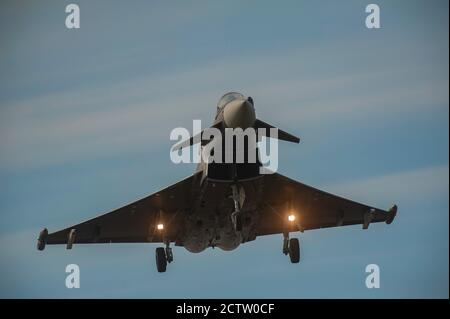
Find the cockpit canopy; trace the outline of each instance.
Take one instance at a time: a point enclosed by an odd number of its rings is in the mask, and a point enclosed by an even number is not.
[[[242,93],[234,92],[231,92],[227,93],[221,97],[217,105],[218,110],[219,109],[222,109],[225,105],[232,101],[237,99],[241,100],[245,99],[244,95],[240,94]]]

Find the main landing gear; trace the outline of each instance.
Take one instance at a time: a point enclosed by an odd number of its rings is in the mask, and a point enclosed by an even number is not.
[[[167,264],[172,262],[173,261],[173,257],[172,248],[170,248],[170,243],[168,242],[167,241],[165,249],[164,247],[160,247],[156,248],[156,259],[157,271],[160,272],[165,272],[167,267]]]
[[[300,259],[300,248],[299,239],[297,238],[293,238],[289,239],[289,234],[290,233],[287,232],[283,233],[283,254],[288,255],[289,255],[292,264],[293,263],[299,263]]]

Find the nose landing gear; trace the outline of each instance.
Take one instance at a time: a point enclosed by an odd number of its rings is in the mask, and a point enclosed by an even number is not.
[[[233,225],[235,232],[239,232],[242,231],[242,219],[240,215],[240,211],[234,211],[231,215],[231,217]]]
[[[231,198],[233,199],[234,203],[234,210],[232,214],[231,213],[231,218],[235,232],[239,232],[242,231],[242,224],[241,209],[244,203],[245,197],[245,192],[243,187],[236,184],[232,184],[234,185],[231,185],[232,193]]]

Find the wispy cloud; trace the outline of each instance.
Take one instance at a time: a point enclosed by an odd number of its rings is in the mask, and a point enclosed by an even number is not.
[[[196,1],[172,3],[143,1],[132,6],[118,0],[100,1],[78,0],[82,13],[82,28],[74,32],[64,29],[64,2],[1,2],[0,16],[2,43],[0,66],[0,213],[0,297],[212,297],[318,297],[448,297],[448,28],[448,2],[431,6],[422,1],[381,1],[383,26],[379,31],[364,29],[365,2],[287,1],[278,6],[269,1],[232,3]],[[381,208],[399,203],[399,217],[392,226],[377,225],[364,232],[359,226],[301,233],[304,261],[294,268],[279,251],[280,235],[259,238],[230,253],[212,249],[196,255],[177,248],[175,264],[171,264],[170,275],[161,277],[152,266],[147,245],[79,245],[67,255],[62,247],[49,247],[43,254],[34,248],[41,225],[56,229],[116,208],[173,182],[178,171],[182,177],[191,167],[175,169],[168,159],[170,130],[175,126],[190,127],[192,118],[201,118],[207,126],[213,115],[218,97],[230,89],[254,96],[258,117],[305,137],[301,147],[286,146],[288,174],[319,188]],[[364,289],[364,265],[375,262],[382,266],[382,290]],[[76,262],[82,267],[82,289],[69,290],[64,287],[65,265]],[[237,275],[233,271],[236,261],[249,266]],[[224,275],[205,282],[212,269]]]
[[[208,250],[201,254],[191,254],[183,249],[177,249],[178,263],[183,263],[183,269],[187,268],[194,277],[201,277],[205,263],[229,276],[231,267],[237,257],[244,263],[252,265],[252,253],[256,253],[259,259],[266,260],[271,266],[256,272],[252,269],[251,274],[242,273],[242,280],[259,280],[259,278],[278,278],[275,274],[290,272],[302,277],[302,282],[315,286],[314,282],[307,282],[312,273],[316,277],[333,276],[333,272],[329,273],[331,263],[334,269],[352,267],[361,272],[357,267],[368,259],[384,260],[383,256],[390,258],[402,256],[407,259],[398,261],[400,268],[416,258],[416,249],[412,258],[408,249],[396,251],[397,246],[393,244],[394,249],[387,252],[384,248],[380,248],[380,232],[390,240],[394,238],[398,241],[411,240],[412,244],[437,245],[427,237],[418,239],[402,239],[398,237],[400,229],[418,228],[418,224],[412,224],[415,216],[423,216],[427,220],[422,226],[439,232],[439,238],[445,239],[442,223],[449,220],[447,212],[441,210],[424,214],[414,203],[428,204],[437,201],[441,203],[448,197],[449,183],[448,178],[449,166],[436,166],[414,170],[389,174],[356,181],[346,182],[324,186],[327,190],[355,199],[378,203],[384,208],[388,208],[392,200],[400,204],[399,217],[395,224],[396,230],[392,232],[392,227],[380,227],[378,232],[347,232],[351,237],[345,236],[346,232],[342,229],[338,231],[324,230],[302,234],[308,256],[303,263],[301,271],[286,266],[286,260],[268,252],[278,250],[279,236],[260,237],[257,241],[244,245],[232,253],[218,250]],[[118,274],[126,267],[140,270],[118,276],[134,282],[128,293],[138,293],[142,288],[147,293],[155,294],[161,290],[153,285],[147,286],[141,282],[143,276],[147,280],[158,280],[157,274],[148,264],[148,245],[107,245],[79,246],[68,254],[63,253],[64,247],[49,247],[43,252],[39,252],[34,248],[38,228],[19,231],[13,230],[0,236],[0,252],[5,258],[0,259],[0,281],[1,285],[0,296],[7,297],[41,297],[64,296],[69,293],[60,283],[64,280],[64,269],[67,264],[76,261],[83,267],[85,288],[89,283],[93,289],[81,289],[76,292],[78,297],[101,297],[110,292],[104,292],[103,279],[114,292],[121,283],[109,280],[111,271]],[[175,268],[168,280],[186,282],[185,288],[175,293],[186,297],[194,292],[189,287],[194,278],[184,276],[185,272]],[[441,263],[446,250],[442,246],[439,250],[428,249],[423,253],[430,257],[440,258]],[[34,276],[37,272],[45,285],[57,285],[57,290],[36,288]],[[441,269],[441,265],[429,265],[427,269],[418,270],[414,275],[429,279],[428,269]],[[333,251],[337,243],[330,243],[330,239],[341,240],[346,237],[346,249],[340,247],[339,252]],[[311,290],[296,288],[290,293],[294,296],[302,295],[311,297]],[[280,292],[261,290],[261,297],[280,296]],[[351,243],[352,238],[365,239],[365,249]],[[359,247],[358,253],[344,256],[340,255],[352,247]],[[227,280],[222,278],[213,284],[227,287]],[[335,297],[342,296],[342,290],[338,289],[330,294]],[[163,290],[163,295],[173,296],[173,290]],[[88,276],[98,269],[98,279]],[[254,296],[254,291],[250,289],[244,295]],[[333,284],[321,283],[320,287],[327,285],[332,288]],[[197,293],[202,296],[205,292],[200,289]],[[407,295],[407,291],[401,288],[402,294]],[[419,292],[425,294],[431,292],[428,290]],[[394,293],[385,287],[387,293]],[[121,295],[128,291],[120,290]],[[267,277],[268,272],[275,275]],[[203,283],[208,290],[209,284]],[[109,272],[105,275],[105,266]],[[401,281],[410,279],[401,277]],[[221,292],[217,292],[217,297],[221,296]],[[100,253],[103,258],[96,258]],[[128,256],[124,262],[123,255]],[[437,227],[436,223],[440,223],[441,227]],[[111,295],[118,296],[118,292]]]
[[[325,185],[324,188],[332,192],[348,198],[352,198],[361,201],[383,204],[380,208],[388,209],[393,203],[408,203],[409,206],[416,202],[427,200],[431,201],[437,198],[448,198],[449,186],[449,165],[420,168],[413,170],[396,172],[389,174],[355,181],[341,182],[335,184]]]
[[[406,58],[402,63],[386,64],[384,58],[376,59],[376,54],[368,52],[367,60],[372,59],[372,70],[362,61],[357,62],[352,70],[342,68],[351,58],[348,53],[360,49],[359,45],[348,41],[317,46],[312,48],[260,54],[256,57],[247,55],[225,59],[219,62],[158,75],[139,76],[131,79],[101,82],[94,88],[87,87],[67,89],[60,92],[4,103],[1,107],[0,169],[14,169],[62,163],[75,160],[94,157],[98,154],[111,154],[141,149],[145,145],[161,145],[168,142],[169,131],[176,126],[191,127],[191,118],[200,118],[208,125],[214,113],[214,106],[219,96],[227,90],[241,90],[254,96],[259,116],[265,118],[273,118],[275,123],[294,126],[299,120],[305,123],[333,121],[350,122],[363,118],[393,116],[410,116],[438,107],[438,112],[449,112],[441,106],[448,104],[448,79],[443,81],[440,77],[427,80],[435,70],[433,64],[421,65],[416,62],[421,60],[413,55]],[[334,56],[345,57],[339,63],[326,62],[332,49]]]

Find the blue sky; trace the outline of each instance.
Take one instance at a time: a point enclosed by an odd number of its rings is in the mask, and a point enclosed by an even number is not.
[[[0,297],[96,297],[130,297],[143,298],[182,297],[340,298],[448,298],[449,188],[449,84],[448,1],[376,1],[381,9],[381,30],[369,30],[364,27],[366,1],[172,1],[76,1],[81,10],[81,30],[68,30],[64,26],[66,1],[2,1],[0,11],[0,287]],[[37,234],[44,226],[53,231],[129,203],[191,174],[195,165],[174,165],[169,161],[170,129],[180,126],[191,128],[193,119],[202,119],[204,124],[211,122],[219,96],[232,89],[254,97],[258,117],[303,138],[300,144],[279,143],[279,172],[314,186],[385,209],[397,202],[400,214],[392,225],[377,224],[364,231],[358,226],[305,232],[299,235],[302,243],[302,263],[293,266],[281,252],[282,235],[264,236],[231,252],[210,249],[194,255],[179,247],[174,249],[175,261],[165,274],[157,274],[154,263],[154,244],[81,245],[68,252],[63,246],[53,246],[40,253],[35,248]],[[368,289],[364,286],[366,264],[377,263],[381,271],[381,289]],[[76,262],[81,268],[81,289],[65,288],[65,266]]]

